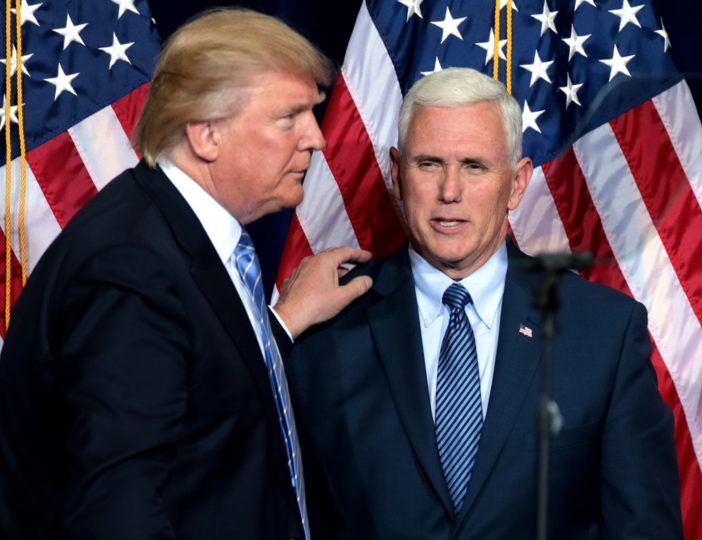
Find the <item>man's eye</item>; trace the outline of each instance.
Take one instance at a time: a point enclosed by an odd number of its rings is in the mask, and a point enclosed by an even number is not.
[[[464,164],[464,169],[468,170],[470,172],[480,172],[485,170],[485,168],[482,164],[473,162],[469,163]]]
[[[422,169],[433,169],[437,167],[438,167],[438,163],[437,163],[433,161],[422,161],[418,163],[418,167]]]

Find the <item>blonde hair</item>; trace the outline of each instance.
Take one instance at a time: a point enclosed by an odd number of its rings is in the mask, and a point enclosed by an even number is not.
[[[322,87],[330,86],[334,76],[334,69],[330,61],[305,38],[278,19],[251,10],[239,8],[221,8],[205,12],[187,23],[174,33],[166,43],[158,59],[149,93],[134,133],[133,141],[140,149],[147,163],[153,167],[157,158],[177,145],[183,138],[185,125],[190,121],[224,118],[232,114],[246,102],[246,88],[255,76],[264,72],[293,73],[311,77]]]

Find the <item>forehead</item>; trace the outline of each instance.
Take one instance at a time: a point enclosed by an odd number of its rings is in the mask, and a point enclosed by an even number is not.
[[[272,101],[294,101],[304,105],[313,106],[322,101],[325,94],[321,93],[315,80],[310,74],[291,72],[265,71],[252,76],[247,86],[248,93],[253,96],[265,98]]]
[[[436,106],[416,105],[413,109],[404,146],[406,150],[426,151],[433,149],[439,151],[451,148],[476,147],[491,147],[496,150],[506,150],[506,134],[502,117],[498,104],[493,101],[482,101],[466,105],[456,106]]]

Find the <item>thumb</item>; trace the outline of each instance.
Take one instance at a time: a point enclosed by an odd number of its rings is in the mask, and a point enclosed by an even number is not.
[[[341,292],[347,304],[350,302],[366,293],[372,287],[373,281],[370,276],[358,276],[351,280],[346,284],[339,287],[339,291]]]

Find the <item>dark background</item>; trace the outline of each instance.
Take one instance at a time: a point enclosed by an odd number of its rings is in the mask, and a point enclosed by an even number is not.
[[[176,28],[196,13],[205,9],[220,6],[235,5],[247,7],[278,16],[307,37],[339,66],[343,61],[347,42],[350,37],[362,0],[268,0],[228,1],[202,0],[185,3],[168,0],[148,0],[162,39],[166,39]],[[652,0],[657,13],[662,17],[672,45],[670,51],[679,70],[685,74],[693,94],[698,110],[702,116],[702,22],[702,0]],[[246,227],[254,238],[261,263],[266,290],[271,291],[274,282],[281,251],[286,237],[291,211],[284,211],[264,218]],[[485,4],[493,5],[491,0]]]

